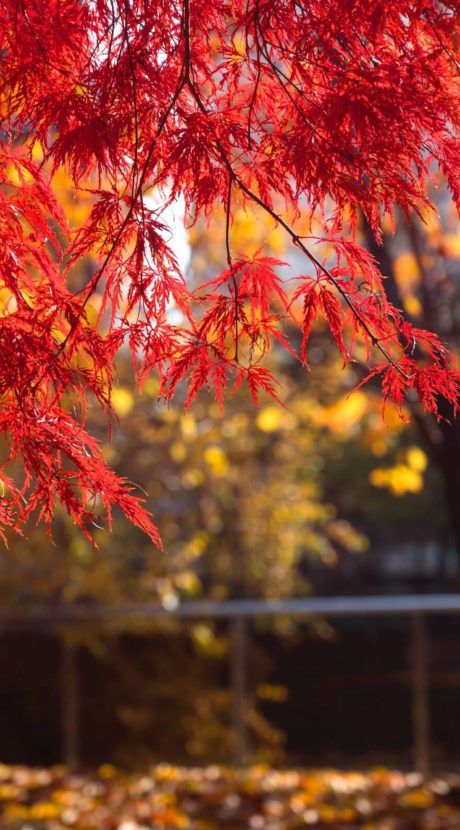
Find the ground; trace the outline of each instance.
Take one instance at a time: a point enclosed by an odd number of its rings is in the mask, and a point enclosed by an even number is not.
[[[70,774],[62,767],[33,769],[22,766],[0,766],[0,827],[4,830],[163,830],[295,830],[311,828],[330,828],[374,830],[457,830],[460,826],[460,776],[449,774],[423,783],[418,773],[402,773],[381,768],[365,772],[278,770],[256,765],[242,772],[220,767],[186,768],[162,764],[141,773],[133,774],[123,773],[109,765],[102,766],[94,774]]]

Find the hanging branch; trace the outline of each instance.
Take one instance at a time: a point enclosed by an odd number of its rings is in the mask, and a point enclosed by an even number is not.
[[[440,418],[442,397],[457,410],[460,378],[444,345],[433,333],[419,330],[389,303],[375,262],[352,237],[360,210],[379,239],[379,218],[397,205],[406,214],[429,207],[425,184],[435,161],[446,176],[454,202],[460,206],[460,114],[455,71],[459,64],[460,24],[453,2],[394,0],[294,0],[224,0],[223,5],[197,0],[49,0],[45,15],[40,0],[1,0],[0,9],[1,132],[0,137],[0,288],[8,297],[0,324],[0,343],[2,347],[0,432],[11,448],[0,482],[8,495],[0,503],[0,526],[20,526],[34,511],[50,525],[58,503],[90,537],[99,501],[110,519],[114,505],[159,543],[156,527],[129,485],[107,468],[98,445],[84,428],[88,399],[108,409],[116,353],[126,342],[130,347],[139,382],[156,370],[162,392],[169,398],[179,384],[188,383],[187,405],[204,386],[213,392],[222,408],[227,386],[246,382],[256,402],[261,389],[276,397],[276,382],[260,359],[275,341],[308,366],[308,337],[315,317],[323,317],[346,363],[354,360],[355,338],[365,347],[369,376],[380,376],[383,398],[402,406],[409,392],[416,391],[424,407]],[[224,204],[226,269],[194,293],[187,287],[170,241],[171,231],[163,207],[174,206],[179,197],[184,201],[187,221],[210,215],[216,204]],[[274,259],[261,252],[247,258],[234,250],[232,210],[237,196],[282,228],[309,265],[291,295]],[[77,230],[70,230],[53,188],[52,173],[64,166],[74,192],[92,190],[91,214]],[[297,228],[299,214],[306,209],[319,225],[318,237],[302,235]],[[87,284],[74,290],[74,273],[91,258],[99,265]],[[283,327],[287,317],[299,324],[303,342],[297,354]],[[312,252],[309,240],[329,243],[335,252],[333,263]],[[150,187],[168,193],[161,208],[151,209],[145,197]],[[16,463],[23,468],[23,484],[16,488],[6,469]],[[94,320],[88,310],[97,291],[101,309]],[[173,304],[180,312],[179,323],[169,312]]]

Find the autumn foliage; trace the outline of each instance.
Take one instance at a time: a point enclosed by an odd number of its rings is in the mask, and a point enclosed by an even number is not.
[[[360,362],[381,384],[383,396],[399,405],[415,391],[426,409],[437,414],[440,395],[456,410],[460,377],[437,335],[417,329],[388,301],[376,262],[354,239],[359,216],[364,215],[379,240],[381,219],[399,209],[408,214],[429,208],[426,182],[438,166],[460,207],[459,3],[455,0],[326,0],[48,0],[2,0],[0,7],[1,136],[0,153],[0,341],[2,350],[0,428],[10,447],[2,468],[1,525],[19,528],[33,512],[49,524],[60,502],[87,535],[101,502],[109,513],[115,505],[159,544],[158,531],[129,483],[120,479],[105,465],[97,442],[85,430],[86,402],[95,400],[109,411],[115,356],[122,347],[130,347],[140,386],[151,371],[159,374],[161,395],[170,400],[179,385],[187,384],[186,406],[207,386],[222,407],[226,394],[246,383],[256,402],[261,391],[277,397],[277,383],[260,359],[276,343],[308,368],[308,340],[316,319],[325,319],[345,363]],[[226,212],[226,271],[198,286],[187,285],[171,246],[166,212],[183,199],[188,225],[220,204]],[[305,262],[300,274],[291,274],[262,250],[247,258],[232,249],[232,216],[236,204],[253,206],[280,225]],[[77,194],[91,190],[93,208],[81,226],[70,228],[53,186],[53,176],[64,166]],[[89,259],[97,263],[85,279],[80,278]]]

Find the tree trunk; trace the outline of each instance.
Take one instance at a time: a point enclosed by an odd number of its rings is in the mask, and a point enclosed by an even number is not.
[[[439,412],[445,420],[437,422],[434,416],[424,412],[415,404],[412,408],[413,416],[430,459],[436,464],[443,480],[447,507],[454,541],[458,555],[460,556],[460,418],[455,418],[451,406],[444,401],[439,400]],[[440,290],[433,292],[433,281],[437,277],[424,265],[424,255],[429,242],[423,239],[421,229],[412,224],[409,233],[413,254],[417,261],[421,275],[422,283],[421,297],[423,312],[422,326],[436,331],[442,338],[446,338],[446,331],[437,332],[437,310],[433,305],[433,297],[438,297]],[[404,308],[396,278],[388,238],[384,237],[383,245],[377,244],[371,229],[363,218],[365,246],[374,257],[386,279],[385,288],[389,301],[398,308]]]

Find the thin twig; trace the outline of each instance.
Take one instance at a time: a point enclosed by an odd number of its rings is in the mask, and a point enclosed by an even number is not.
[[[234,177],[230,173],[229,178],[226,207],[226,226],[225,235],[226,245],[227,263],[232,279],[234,291],[234,316],[235,338],[235,349],[234,360],[238,362],[239,328],[238,290],[238,286],[230,247],[230,230],[231,204],[232,188]]]

